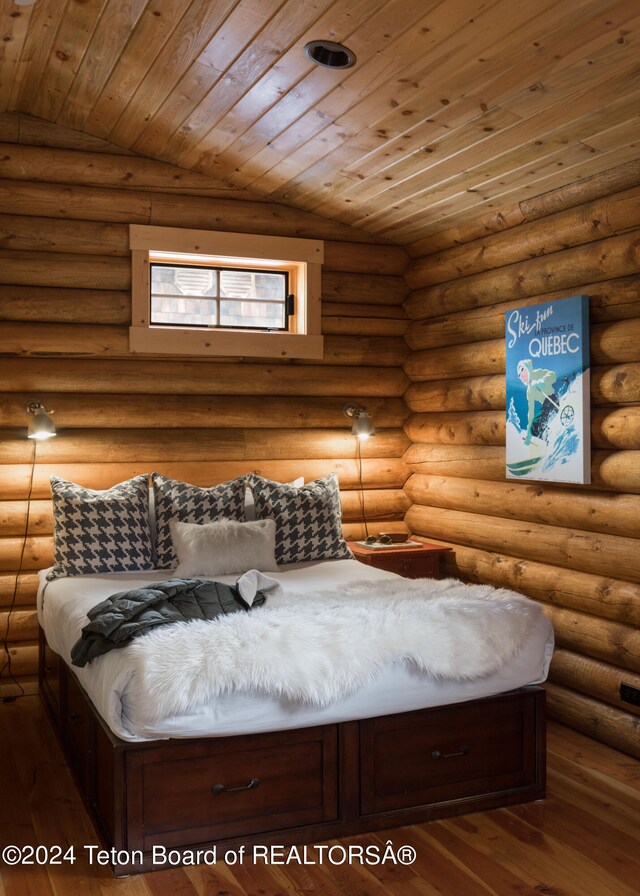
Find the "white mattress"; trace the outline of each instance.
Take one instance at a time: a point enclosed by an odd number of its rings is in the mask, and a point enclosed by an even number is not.
[[[97,710],[117,736],[128,741],[152,740],[179,737],[223,736],[297,728],[403,712],[477,699],[545,681],[553,650],[553,630],[546,617],[540,616],[526,645],[508,666],[491,675],[471,681],[434,680],[404,663],[398,663],[385,671],[371,684],[352,695],[321,709],[268,697],[232,693],[221,696],[187,715],[171,716],[149,725],[136,720],[134,707],[127,701],[127,682],[130,675],[125,658],[127,648],[115,650],[74,671]],[[40,574],[41,582],[38,598],[38,616],[50,647],[70,664],[71,650],[86,622],[88,609],[116,592],[146,586],[171,576],[166,570],[129,573],[76,576],[45,583],[46,570]],[[292,565],[268,574],[279,581],[287,593],[294,595],[334,587],[338,590],[348,583],[398,578],[395,574],[369,567],[353,559]],[[219,576],[218,580],[234,584],[238,576]]]

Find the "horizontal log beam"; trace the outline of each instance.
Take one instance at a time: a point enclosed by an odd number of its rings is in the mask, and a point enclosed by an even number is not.
[[[640,407],[633,406],[615,409],[599,408],[593,408],[591,416],[591,436],[592,444],[598,448],[630,450],[640,449]]]
[[[609,237],[640,226],[640,185],[528,223],[524,223],[514,229],[490,236],[413,261],[408,265],[405,275],[408,285],[414,289],[445,282],[544,255]]]
[[[576,693],[569,689],[549,682],[546,686],[547,698],[547,711],[550,718],[555,719],[597,740],[636,758],[640,758],[640,723],[637,717],[632,714],[607,705],[597,700]]]
[[[131,293],[126,291],[15,285],[0,284],[0,320],[7,321],[40,323],[49,322],[57,323],[90,324],[108,325],[112,324],[129,325],[131,318]]]
[[[498,374],[439,381],[414,382],[405,391],[404,398],[410,410],[418,412],[463,411],[486,410],[504,410],[506,406],[506,387],[504,374]],[[590,376],[592,408],[603,405],[640,403],[640,362],[604,367],[592,367]]]
[[[599,660],[583,656],[567,649],[557,648],[554,653],[550,669],[550,679],[555,683],[580,692],[636,715],[640,715],[640,707],[636,707],[620,699],[620,685],[625,683],[640,690],[640,675]]]
[[[522,593],[536,600],[634,626],[640,626],[640,585],[615,578],[600,576],[572,569],[565,569],[545,563],[519,558],[474,547],[445,541],[445,545],[453,549],[442,558],[446,574],[472,582],[490,584],[498,588],[508,588]]]
[[[126,190],[118,188],[102,188],[94,186],[83,186],[72,181],[65,184],[6,179],[2,178],[0,182],[0,212],[24,215],[27,219],[31,216],[44,217],[50,219],[69,219],[113,223],[150,225],[151,219],[152,192],[143,190]],[[216,200],[202,200],[210,209]]]
[[[327,316],[322,314],[321,334],[325,335],[349,335],[398,337],[403,335],[406,328],[406,321],[372,317],[360,318],[352,316],[345,317]]]
[[[146,462],[150,464],[169,461],[245,460],[252,462],[279,458],[287,460],[341,458],[356,454],[355,440],[350,431],[327,429],[191,429],[186,440],[182,429],[157,429],[150,440],[146,429],[71,429],[59,432],[56,438],[37,444],[37,463],[82,463],[92,458],[103,463],[120,462]],[[363,458],[401,458],[410,441],[402,429],[377,430],[375,437],[362,444],[360,449]],[[25,438],[23,430],[0,430],[0,464],[29,464],[33,454],[33,443]]]
[[[150,191],[177,191],[181,194],[228,198],[243,197],[249,194],[238,191],[202,174],[165,163],[137,156],[127,156],[104,153],[2,143],[0,147],[0,177],[15,180],[111,187]]]
[[[505,296],[510,296],[516,306],[521,299],[542,294],[546,290],[577,290],[583,283],[595,283],[618,277],[626,277],[640,272],[640,229],[635,229],[624,234],[562,251],[562,264],[552,255],[504,266],[495,270],[473,275],[420,290],[419,294],[413,293],[407,301],[407,310],[411,317],[431,317],[441,315],[441,309],[446,308],[449,313],[503,302]]]
[[[411,415],[405,425],[405,430],[412,442],[429,443],[441,443],[459,445],[490,445],[499,446],[505,444],[505,413],[495,411],[479,411],[477,412],[440,413],[421,413]]]
[[[228,461],[159,461],[153,469],[169,477],[204,487],[211,486],[251,472],[276,481],[286,482],[302,476],[307,482],[334,472],[338,475],[341,489],[358,489],[361,483],[366,488],[401,488],[409,475],[407,465],[400,458],[363,458],[361,476],[359,461],[354,457],[336,459],[268,459],[252,462],[248,460]],[[54,475],[92,489],[107,489],[134,476],[151,473],[151,465],[145,461],[127,462],[81,463],[73,464],[55,463],[37,464],[34,473],[32,499],[50,498],[50,477]],[[31,465],[0,465],[0,492],[5,500],[23,500],[28,497]]]
[[[605,488],[635,494],[640,493],[640,482],[637,471],[640,467],[640,451],[592,451],[591,458],[591,487]]]
[[[411,411],[418,412],[499,410],[506,409],[506,390],[504,373],[495,375],[479,376],[439,381],[414,382],[409,385],[404,395],[405,402]]]
[[[131,292],[131,263],[129,258],[116,258],[99,255],[88,255],[21,251],[0,249],[0,281],[5,284],[45,287],[60,287],[76,289],[108,289]]]
[[[0,214],[0,245],[3,249],[57,253],[110,256],[125,258],[130,255],[129,238],[129,228],[125,224],[50,218],[8,214]]]
[[[343,303],[351,303],[366,307],[361,309],[361,313],[367,313],[366,309],[372,306],[382,306],[383,309],[391,307],[400,309],[408,291],[406,284],[401,276],[384,276],[374,272],[351,273],[328,270],[324,265],[322,276],[322,300],[328,304]],[[401,316],[408,319],[403,311]]]
[[[640,403],[640,363],[627,363],[612,366],[592,367],[590,376],[591,384],[591,395],[592,407],[604,404],[631,404]]]
[[[410,382],[402,370],[389,367],[362,366],[350,371],[346,378],[344,366],[242,363],[235,359],[213,364],[198,359],[189,361],[168,358],[161,363],[136,357],[126,360],[107,359],[37,358],[0,358],[0,382],[10,383],[13,390],[24,392],[116,393],[158,395],[181,394],[189,395],[206,394],[249,396],[254,395],[289,396],[293,395],[343,398],[401,397]]]
[[[599,618],[583,613],[546,604],[545,613],[552,621],[557,645],[606,662],[634,672],[640,672],[640,631],[638,627]]]
[[[408,510],[405,521],[411,531],[426,538],[432,537],[571,569],[578,569],[601,576],[610,576],[640,583],[640,539],[608,535],[555,526],[505,519],[490,515],[414,505]]]
[[[0,574],[0,609],[7,609],[12,606],[20,607],[27,606],[35,606],[36,595],[38,587],[38,579],[37,574],[24,572],[19,574],[16,589],[16,574],[15,573],[8,573]]]
[[[468,220],[432,234],[407,247],[412,257],[417,258],[481,238],[489,234],[499,232],[585,203],[637,185],[640,181],[640,161],[634,160],[599,173],[499,210],[490,212],[470,221]]]
[[[179,428],[246,428],[266,429],[291,428],[312,429],[333,427],[347,431],[348,423],[343,414],[343,402],[332,397],[303,397],[298,401],[295,396],[244,396],[241,402],[235,396],[213,395],[166,395],[162,397],[161,410],[147,395],[127,394],[119,395],[92,393],[81,396],[67,393],[46,393],[39,397],[56,413],[56,425],[60,428],[86,428],[89,421],[96,428],[149,428],[156,429]],[[376,426],[398,428],[404,423],[406,411],[403,399],[370,397],[367,401],[367,406]],[[19,427],[25,425],[25,404],[32,396],[27,393],[0,393],[0,427]]]
[[[520,203],[520,207],[527,221],[543,218],[565,208],[580,205],[591,200],[617,192],[640,182],[640,159],[633,160],[565,185],[559,188],[525,200]]]
[[[149,223],[153,226],[165,226],[247,233],[258,233],[271,235],[343,241],[355,244],[379,244],[380,238],[337,221],[285,205],[269,202],[261,197],[255,197],[250,201],[245,201],[240,193],[237,197],[208,199],[190,195],[171,194],[167,192],[152,192],[151,197],[151,210]]]
[[[405,431],[413,442],[478,445],[502,445],[505,441],[505,414],[499,411],[464,411],[449,413],[416,413],[410,416],[405,425]],[[640,407],[625,407],[616,409],[594,408],[591,417],[591,440],[594,447],[606,449],[640,450]]]
[[[411,472],[475,479],[481,471],[483,480],[498,481],[505,481],[506,453],[504,445],[497,446],[433,444],[413,443],[403,456]]]
[[[333,302],[324,300],[322,307],[322,317],[326,319],[333,317],[354,317],[361,318],[365,315],[375,318],[381,318],[392,319],[408,323],[408,318],[402,307],[398,305],[362,304],[352,303],[348,304],[341,302]]]
[[[446,345],[457,345],[505,337],[505,316],[516,304],[513,300],[482,307],[445,314],[439,313],[435,316],[425,316],[419,294],[415,292],[410,294],[405,304],[406,309],[411,312],[412,324],[407,330],[406,337],[411,349],[440,348]],[[590,284],[581,284],[576,293],[589,296],[589,310],[591,325],[611,321],[640,317],[640,275],[636,275]],[[560,300],[568,295],[566,290],[528,297],[518,301],[517,306],[526,307],[548,301]]]
[[[6,501],[2,500],[0,504],[0,537],[24,537],[27,518],[27,501]],[[36,500],[30,501],[28,535],[50,535],[53,531],[53,521],[52,500]]]
[[[372,245],[335,241],[326,241],[325,245],[324,268],[328,270],[341,271],[356,273],[370,273],[375,272],[381,275],[402,277],[409,258],[403,247],[386,244],[378,244]]]
[[[129,349],[129,327],[95,326],[85,324],[21,323],[9,322],[4,324],[0,333],[0,354],[53,356],[61,354],[70,357],[132,358],[136,357]],[[323,363],[350,366],[371,365],[374,358],[376,366],[401,367],[409,351],[403,338],[399,336],[331,335],[325,337]],[[155,356],[144,353],[144,361],[154,357],[167,358],[167,354]],[[228,359],[212,358],[208,361],[222,361],[228,364]],[[169,357],[179,358],[178,354]],[[308,362],[317,365],[318,361]],[[300,360],[297,364],[307,363]]]
[[[256,233],[293,237],[349,241],[357,243],[377,243],[378,238],[344,224],[295,208],[274,203],[244,191],[237,191],[234,198],[228,198],[228,191],[221,191],[219,196],[211,198],[184,194],[172,195],[142,183],[138,190],[120,185],[84,186],[73,179],[63,183],[7,179],[0,179],[0,211],[23,215],[129,224],[136,223],[151,225]]]
[[[506,458],[504,446],[424,444],[415,443],[407,451],[403,457],[412,472],[467,478],[477,478],[480,470],[484,480],[504,481]],[[593,450],[591,454],[591,488],[635,494],[640,493],[640,483],[637,473],[640,463],[640,451],[609,451]]]
[[[640,496],[573,490],[569,501],[566,490],[542,483],[512,482],[489,482],[479,479],[459,479],[434,475],[414,474],[406,481],[405,490],[414,504],[461,511],[473,510],[473,512],[507,519],[555,525],[625,537],[635,532],[640,539]]]
[[[3,634],[6,633],[6,641],[11,643],[27,641],[33,641],[38,639],[38,619],[35,609],[23,610],[14,609],[10,614],[7,612],[0,612],[0,630]]]
[[[0,646],[0,680],[10,679],[10,675],[21,680],[26,676],[38,676],[38,647],[37,643],[25,642],[27,643],[9,644],[9,655],[11,663],[10,669],[6,664],[7,653],[3,646]],[[7,683],[7,693],[14,694],[18,689],[15,685]]]
[[[506,361],[505,342],[503,338],[455,346],[449,346],[437,349],[414,350],[405,361],[405,371],[412,381],[456,379],[468,376],[504,373]],[[640,361],[640,316],[636,319],[609,322],[592,326],[590,333],[590,357],[592,365],[609,365]],[[544,358],[535,360],[543,365]]]

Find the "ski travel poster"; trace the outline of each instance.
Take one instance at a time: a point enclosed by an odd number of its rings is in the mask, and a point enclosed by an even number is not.
[[[580,295],[514,309],[505,313],[506,347],[506,478],[579,483],[590,483],[590,381],[589,358],[589,296]]]

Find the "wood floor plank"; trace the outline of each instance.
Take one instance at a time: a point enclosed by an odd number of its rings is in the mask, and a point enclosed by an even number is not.
[[[396,850],[402,845],[413,846],[417,856],[412,864],[323,861],[305,865],[302,859],[281,864],[256,861],[249,854],[242,864],[175,868],[115,879],[109,867],[91,865],[81,850],[74,866],[0,866],[0,896],[539,896],[637,896],[640,873],[640,762],[553,722],[549,724],[548,797],[545,801],[329,842],[329,846],[377,847],[381,854],[389,840]],[[100,844],[81,801],[38,697],[31,696],[0,706],[0,845]]]
[[[442,825],[432,825],[419,830],[419,835],[428,840],[452,863],[467,870],[468,874],[481,883],[492,893],[516,893],[520,896],[539,896],[539,891],[525,882],[522,876],[514,873],[469,844],[463,836]]]

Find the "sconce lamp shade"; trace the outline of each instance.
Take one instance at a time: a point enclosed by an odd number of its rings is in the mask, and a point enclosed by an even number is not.
[[[34,400],[27,403],[25,407],[27,411],[31,416],[28,429],[28,438],[38,440],[45,440],[53,437],[57,434],[55,426],[49,416],[54,411],[47,411],[40,401]]]
[[[376,431],[367,411],[363,409],[362,411],[355,421],[352,428],[352,433],[361,441],[367,441]]]
[[[367,441],[376,431],[370,418],[367,409],[354,404],[349,403],[344,405],[343,410],[344,416],[353,419],[352,433],[357,437],[359,441]]]

